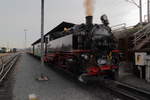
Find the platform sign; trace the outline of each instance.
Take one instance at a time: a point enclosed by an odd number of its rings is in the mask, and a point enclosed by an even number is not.
[[[147,53],[143,52],[135,52],[135,64],[137,65],[141,65],[141,66],[146,64],[146,57]]]

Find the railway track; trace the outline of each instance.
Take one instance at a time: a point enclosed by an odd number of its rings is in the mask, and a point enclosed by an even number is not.
[[[148,91],[134,87],[128,84],[122,83],[117,81],[113,81],[111,80],[110,82],[110,79],[108,83],[108,81],[103,84],[106,84],[102,86],[105,86],[103,87],[109,90],[112,94],[113,95],[116,97],[121,99],[122,100],[150,100],[150,91]]]
[[[12,79],[10,78],[12,78],[11,74],[11,70],[16,62],[20,55],[21,54],[14,54],[10,55],[6,57],[5,58],[4,64],[3,62],[0,66],[0,100],[11,100],[12,98]],[[1,60],[3,60],[2,58]],[[9,73],[10,71],[10,75]]]
[[[4,62],[6,63],[2,63],[0,67],[0,84],[4,79],[4,77],[5,79],[7,75],[12,68],[15,63],[17,60],[19,56],[19,54],[12,54],[14,55],[10,55],[6,61]]]

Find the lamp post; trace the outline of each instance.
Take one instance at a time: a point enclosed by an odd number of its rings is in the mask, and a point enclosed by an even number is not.
[[[139,0],[139,11],[140,21],[141,26],[142,24],[142,2],[143,1]]]
[[[44,58],[43,60],[44,56],[44,0],[41,0],[41,63],[43,66],[44,62]]]
[[[26,45],[27,43],[26,44],[27,40],[27,36],[26,38],[27,30],[28,29],[24,29],[25,35],[25,48],[26,50]]]
[[[147,1],[147,14],[148,24],[150,21],[150,1],[148,0]]]

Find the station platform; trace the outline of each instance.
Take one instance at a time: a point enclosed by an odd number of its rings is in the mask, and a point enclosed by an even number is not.
[[[27,54],[22,54],[20,58],[15,67],[14,78],[15,81],[13,85],[14,85],[13,90],[13,100],[29,100],[29,95],[34,94],[38,97],[38,100],[113,100],[113,98],[111,94],[106,91],[102,89],[99,89],[94,86],[87,86],[76,81],[67,75],[64,74],[56,71],[57,70],[52,69],[50,65],[47,65],[41,66],[40,61],[32,56]],[[47,76],[49,80],[47,81],[42,81],[36,80],[41,74],[42,73]]]

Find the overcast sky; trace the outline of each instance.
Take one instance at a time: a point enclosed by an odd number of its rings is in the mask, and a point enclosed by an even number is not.
[[[24,47],[25,40],[25,36],[24,29],[27,29],[27,45],[30,46],[30,44],[36,40],[40,37],[40,4],[41,0],[0,0],[0,47],[3,46],[22,48]],[[84,20],[85,15],[85,11],[83,3],[84,0],[45,0],[45,33],[46,33],[63,21],[65,21],[77,24],[84,23],[85,19]],[[131,26],[137,24],[139,20],[139,16],[138,9],[135,5],[129,3],[124,0],[95,0],[94,11],[94,23],[100,23],[99,17],[103,14],[107,14],[109,19],[110,23],[111,26],[123,23],[127,23],[127,26]],[[146,1],[148,0],[143,0],[143,16],[146,15]],[[139,0],[134,0],[138,3]]]

